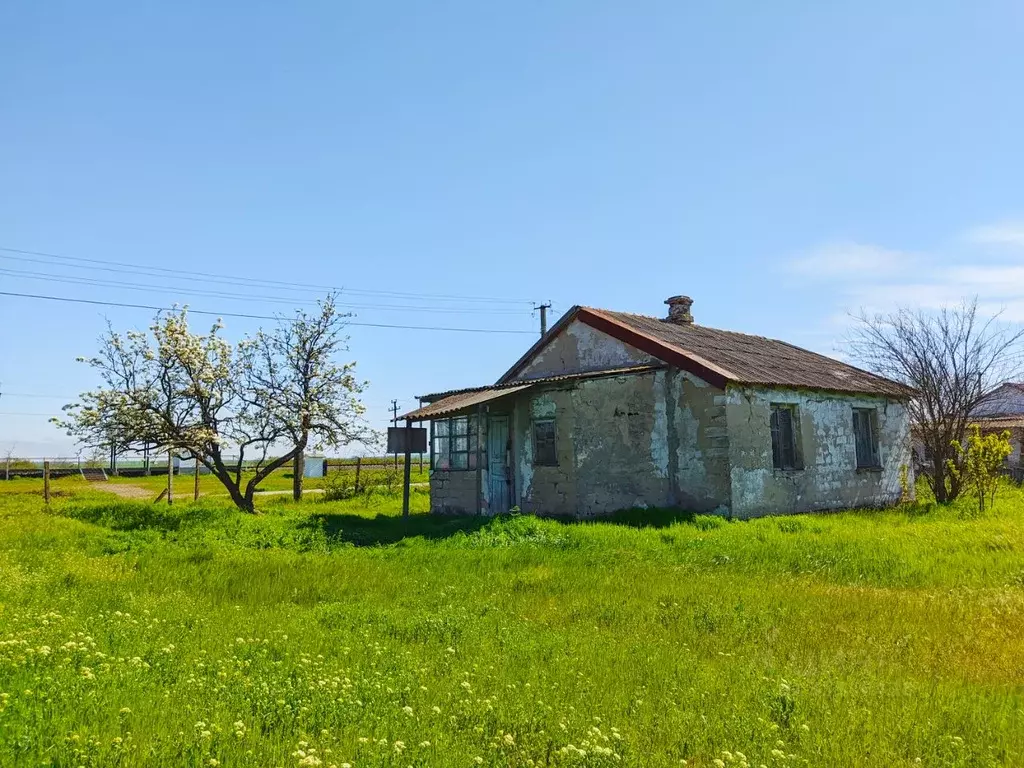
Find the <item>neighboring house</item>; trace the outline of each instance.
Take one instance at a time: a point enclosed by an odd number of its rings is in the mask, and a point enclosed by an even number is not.
[[[744,516],[895,504],[901,496],[901,468],[910,464],[910,424],[905,403],[911,392],[899,384],[822,355],[775,340],[700,326],[693,322],[689,297],[669,298],[669,317],[659,318],[574,306],[493,385],[423,396],[424,406],[403,416],[410,422],[431,423],[431,509],[443,513],[502,513],[513,507],[541,514],[593,516],[633,507],[672,507]]]
[[[1024,454],[1021,447],[1024,442],[1024,383],[1009,382],[997,387],[972,413],[972,423],[977,424],[983,432],[1000,432],[1005,430],[1010,432],[1013,451],[1006,461],[1011,468],[1024,466]]]

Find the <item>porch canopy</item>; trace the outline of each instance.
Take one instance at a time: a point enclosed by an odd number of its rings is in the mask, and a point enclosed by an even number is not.
[[[542,385],[603,377],[643,373],[661,369],[665,365],[642,365],[540,378],[475,388],[456,390],[423,396],[419,399],[431,402],[399,417],[410,422],[437,419],[472,412],[478,406],[514,393]]]

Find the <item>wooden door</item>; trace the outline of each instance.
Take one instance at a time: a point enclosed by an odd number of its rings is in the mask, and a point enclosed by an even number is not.
[[[508,416],[491,416],[488,423],[487,455],[488,459],[488,469],[489,511],[493,514],[506,513],[511,507],[511,493],[510,484],[511,476],[508,463],[509,435]]]

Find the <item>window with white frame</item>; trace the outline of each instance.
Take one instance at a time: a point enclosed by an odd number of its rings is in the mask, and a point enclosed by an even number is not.
[[[432,469],[447,470],[473,470],[477,468],[478,443],[478,416],[472,415],[433,420],[431,424],[432,442]],[[483,440],[479,447],[481,465],[485,465],[486,435],[484,431]],[[486,418],[481,424],[486,430]]]

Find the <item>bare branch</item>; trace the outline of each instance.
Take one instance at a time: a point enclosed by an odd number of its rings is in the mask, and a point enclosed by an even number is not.
[[[950,471],[950,463],[957,469],[960,455],[952,446],[962,444],[972,417],[993,391],[1006,382],[1020,377],[1024,358],[1024,330],[1000,322],[999,316],[980,317],[976,297],[957,306],[932,312],[902,308],[887,314],[868,315],[862,311],[856,318],[857,324],[845,344],[850,357],[874,372],[913,388],[917,395],[908,403],[916,437],[924,447],[929,459],[918,456],[918,463],[939,501],[950,501],[960,493],[959,473]]]

